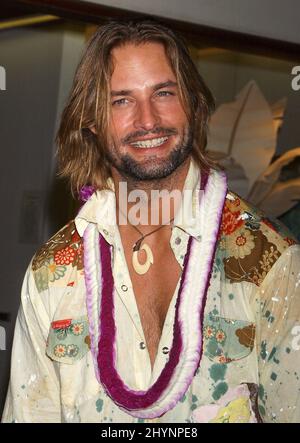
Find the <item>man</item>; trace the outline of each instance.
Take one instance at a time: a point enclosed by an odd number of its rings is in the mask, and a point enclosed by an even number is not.
[[[70,179],[73,193],[84,187],[85,203],[76,218],[49,240],[34,257],[25,277],[13,348],[11,380],[3,420],[28,422],[300,422],[299,387],[300,257],[299,246],[278,226],[227,189],[225,176],[208,158],[205,152],[207,124],[213,105],[213,98],[197,71],[184,45],[172,31],[154,22],[141,21],[125,23],[114,22],[100,28],[90,42],[77,71],[70,98],[63,114],[57,140],[61,173]],[[167,218],[163,211],[166,199],[159,200],[154,210],[152,190],[183,195],[180,205],[174,198]],[[136,191],[141,201],[137,211],[132,197]],[[183,202],[187,194],[189,209],[185,212]],[[146,209],[144,223],[137,216]]]

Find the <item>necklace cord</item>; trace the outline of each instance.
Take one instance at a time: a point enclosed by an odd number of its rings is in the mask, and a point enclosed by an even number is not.
[[[162,225],[150,232],[145,234],[143,234],[137,226],[133,225],[125,214],[121,211],[120,207],[117,209],[119,209],[124,217],[126,217],[126,218],[129,223],[141,236],[141,238],[136,241],[133,246],[133,252],[138,251],[140,250],[141,244],[145,238],[158,231],[164,227],[167,226],[174,221],[174,217],[169,220],[169,222]]]
[[[163,228],[163,227],[168,226],[169,223],[173,222],[174,218],[174,217],[168,221],[170,222],[166,224],[164,224],[160,226],[154,230],[146,234],[143,234],[137,227],[133,225],[129,222],[133,228],[134,228],[139,232],[142,237],[134,243],[133,247],[133,251],[139,251],[142,241],[147,237]]]

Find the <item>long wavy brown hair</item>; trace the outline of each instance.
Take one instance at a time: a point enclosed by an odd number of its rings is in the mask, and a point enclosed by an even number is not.
[[[73,196],[75,196],[84,185],[90,185],[98,189],[105,189],[107,185],[107,180],[111,175],[111,167],[106,155],[108,143],[108,128],[111,110],[110,81],[113,70],[112,50],[128,43],[139,45],[149,42],[161,43],[165,47],[165,52],[177,80],[181,100],[194,135],[192,153],[194,159],[201,169],[207,169],[216,165],[205,152],[209,118],[215,107],[214,98],[202,78],[192,60],[187,47],[181,38],[171,30],[160,23],[152,20],[114,21],[99,27],[88,43],[86,50],[78,66],[68,101],[62,114],[60,126],[56,137],[59,174],[64,177],[69,179]],[[96,135],[91,131],[91,127],[95,128]]]

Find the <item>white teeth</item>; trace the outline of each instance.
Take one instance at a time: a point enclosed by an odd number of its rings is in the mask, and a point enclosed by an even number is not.
[[[140,141],[131,143],[132,146],[139,148],[150,148],[157,147],[161,145],[166,141],[167,141],[168,137],[159,137],[161,138],[157,138],[150,140]]]

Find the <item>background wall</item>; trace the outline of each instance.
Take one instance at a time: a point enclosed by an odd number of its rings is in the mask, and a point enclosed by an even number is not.
[[[193,50],[192,54],[200,73],[213,91],[217,104],[228,102],[233,100],[238,92],[252,79],[256,81],[268,102],[272,103],[290,94],[291,88],[291,70],[295,63],[287,61],[275,59],[225,50],[218,48],[206,48],[208,49]]]
[[[288,94],[288,99],[285,117],[278,139],[277,148],[277,153],[281,154],[288,150],[296,147],[300,147],[300,124],[299,126],[300,118],[300,91],[295,91],[291,89]]]
[[[112,6],[139,12],[151,14],[219,28],[232,31],[248,33],[254,35],[261,36],[294,42],[300,42],[299,26],[300,4],[298,0],[261,0],[159,0],[81,0],[82,2],[86,1],[103,5]]]
[[[30,259],[40,244],[54,232],[66,210],[53,202],[53,178],[55,169],[53,140],[56,126],[63,103],[68,92],[84,39],[84,34],[75,27],[66,29],[59,24],[41,27],[14,29],[0,32],[0,65],[6,69],[6,91],[0,91],[0,142],[1,146],[0,183],[1,212],[0,223],[1,242],[0,275],[1,286],[0,311],[10,313],[11,317],[9,322],[1,322],[1,326],[6,328],[6,350],[0,351],[0,416],[7,387],[11,343],[16,315],[20,300],[20,292],[22,280]]]

